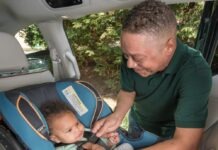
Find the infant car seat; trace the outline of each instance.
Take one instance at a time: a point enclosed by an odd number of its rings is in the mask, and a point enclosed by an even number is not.
[[[92,128],[92,124],[97,120],[107,116],[112,112],[110,108],[101,98],[96,90],[89,84],[85,82],[80,81],[66,80],[67,81],[62,81],[29,86],[7,91],[8,92],[0,92],[0,113],[2,114],[4,122],[6,122],[7,126],[11,129],[16,136],[23,144],[26,149],[37,150],[40,148],[42,150],[51,150],[55,149],[54,144],[48,140],[48,135],[49,133],[46,121],[40,112],[38,108],[46,101],[59,100],[63,101],[69,104],[77,113],[76,115],[82,124],[83,123],[86,128]],[[158,140],[156,137],[152,140],[146,140],[147,137],[142,133],[140,137],[136,138],[132,138],[127,135],[125,130],[117,129],[120,133],[121,143],[126,142],[131,144],[135,148],[144,147],[152,144]]]

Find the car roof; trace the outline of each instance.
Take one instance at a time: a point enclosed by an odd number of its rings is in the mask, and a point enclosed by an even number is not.
[[[15,34],[19,30],[30,24],[43,22],[51,20],[71,18],[77,18],[88,14],[105,11],[113,10],[123,8],[128,8],[144,0],[76,0],[81,2],[81,4],[66,7],[56,8],[51,8],[47,2],[54,2],[54,0],[18,0],[20,1],[14,0],[0,0],[0,31],[6,32],[11,34]],[[177,3],[181,3],[195,1],[193,0],[164,0],[167,4]],[[59,2],[62,0],[57,0],[55,1]],[[67,0],[73,2],[74,0]]]

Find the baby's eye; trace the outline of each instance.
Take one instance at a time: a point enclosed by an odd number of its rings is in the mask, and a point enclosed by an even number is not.
[[[71,132],[72,131],[71,127],[67,132]]]

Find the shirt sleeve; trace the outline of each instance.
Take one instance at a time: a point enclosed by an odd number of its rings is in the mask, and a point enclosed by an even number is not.
[[[181,82],[181,86],[179,90],[180,92],[178,103],[175,114],[175,119],[176,125],[177,127],[192,128],[202,128],[206,125],[205,124],[207,116],[207,109],[208,99],[211,88],[212,82],[212,78],[211,71],[208,66],[203,68],[194,68],[196,69],[191,68],[187,68],[185,72],[184,72],[180,82]]]

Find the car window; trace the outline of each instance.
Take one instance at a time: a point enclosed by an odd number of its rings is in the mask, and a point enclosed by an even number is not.
[[[35,72],[50,69],[51,67],[49,52],[46,44],[41,35],[39,30],[37,29],[35,25],[32,25],[28,27],[19,31],[15,36],[16,40],[17,39],[21,46],[24,51],[24,52],[27,57],[29,64],[29,71],[31,72]],[[28,32],[28,30],[36,30],[36,31],[38,34],[31,35],[32,32]],[[40,38],[35,36],[40,36]],[[39,41],[36,41],[37,40]]]
[[[212,71],[213,75],[214,75],[218,74],[218,31],[218,19],[217,21],[218,15],[218,1],[207,1],[204,6],[204,10],[202,14],[201,21],[200,26],[199,24],[198,34],[195,45],[196,48],[200,50],[205,58],[211,66]]]
[[[214,75],[218,74],[218,48],[217,46],[216,50],[213,60],[212,65],[211,66],[213,75]]]

